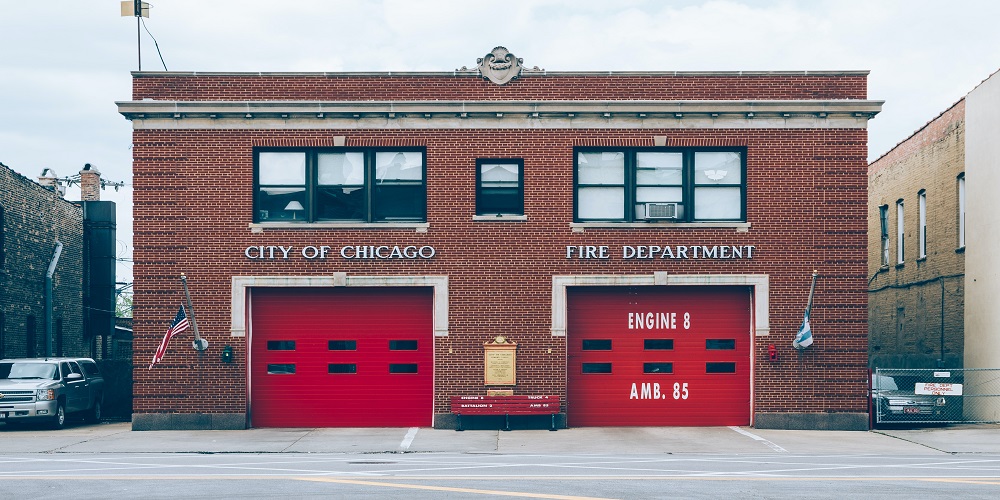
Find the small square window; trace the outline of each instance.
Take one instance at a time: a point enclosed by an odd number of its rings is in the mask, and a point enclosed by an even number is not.
[[[523,192],[523,160],[519,159],[477,159],[476,174],[477,186],[476,215],[524,215]]]
[[[337,364],[328,364],[328,374],[353,374],[357,373],[357,365],[352,363],[341,363]]]

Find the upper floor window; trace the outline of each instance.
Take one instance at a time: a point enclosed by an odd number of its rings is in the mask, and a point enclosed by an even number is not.
[[[476,176],[477,176],[476,215],[524,215],[523,190],[523,160],[517,159],[478,159],[477,163]]]
[[[965,231],[966,209],[966,198],[965,177],[964,173],[959,175],[957,180],[958,184],[958,248],[965,248]]]
[[[898,200],[896,204],[897,220],[897,264],[904,264],[904,206],[903,200]]]
[[[919,254],[919,258],[926,258],[927,254],[927,204],[926,191],[921,189],[918,194],[918,207],[919,223],[918,227],[919,233],[919,246],[918,250]]]
[[[420,150],[337,149],[276,150],[260,150],[255,153],[255,222],[275,222],[357,221],[361,222],[426,221],[426,192],[424,151]]]
[[[883,205],[879,207],[881,246],[881,266],[885,267],[889,265],[889,246],[888,215],[888,205]]]
[[[682,222],[703,221],[745,221],[746,214],[745,152],[741,150],[697,150],[689,148],[659,148],[655,149],[577,149],[575,163],[575,221],[598,221],[629,222],[657,220],[670,220]]]

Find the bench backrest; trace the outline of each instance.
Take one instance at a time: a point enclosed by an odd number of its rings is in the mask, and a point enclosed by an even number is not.
[[[559,396],[511,395],[513,396],[455,396],[451,398],[451,413],[468,414],[503,414],[508,413],[541,414],[555,413],[559,412],[560,400]]]

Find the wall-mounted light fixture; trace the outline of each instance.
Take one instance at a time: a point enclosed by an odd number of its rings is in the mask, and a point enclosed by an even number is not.
[[[221,352],[221,361],[228,364],[233,362],[234,354],[232,346],[226,344]]]

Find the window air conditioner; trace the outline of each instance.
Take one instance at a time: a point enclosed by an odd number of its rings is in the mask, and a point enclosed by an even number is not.
[[[680,215],[680,203],[645,203],[645,219],[677,219]]]

